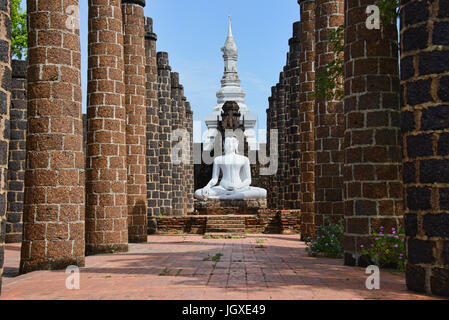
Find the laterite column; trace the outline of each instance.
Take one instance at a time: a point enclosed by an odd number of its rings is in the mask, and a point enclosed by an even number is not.
[[[343,175],[344,165],[344,117],[343,102],[336,98],[316,98],[315,105],[315,199],[315,226],[323,225],[324,216],[329,217],[334,223],[344,219],[344,204],[343,200],[344,190],[344,179]],[[337,59],[343,59],[343,55],[337,58],[334,49],[327,41],[330,32],[335,30],[340,26],[344,25],[344,0],[316,0],[316,26],[315,37],[316,41],[315,56],[316,73],[326,72],[326,65]],[[342,83],[343,78],[337,80]],[[336,89],[343,89],[341,85]]]
[[[273,86],[271,89],[271,97],[269,97],[269,108],[267,112],[268,119],[267,120],[267,126],[268,130],[267,135],[267,143],[269,143],[271,153],[271,130],[275,130],[278,131],[277,111],[277,87]],[[279,190],[278,186],[279,174],[279,167],[277,171],[274,175],[269,177],[270,183],[268,188],[267,199],[267,204],[269,209],[278,209],[278,198]],[[279,152],[279,145],[277,140],[276,143],[277,145],[272,147],[275,148],[276,146],[276,152]]]
[[[300,129],[299,106],[300,88],[301,56],[301,45],[300,41],[301,29],[301,22],[295,22],[293,25],[293,35],[289,42],[289,74],[289,102],[287,107],[287,111],[289,115],[288,132],[288,142],[289,179],[288,206],[289,209],[300,209],[301,205],[301,197],[300,160],[301,156],[300,149]]]
[[[145,68],[146,64],[145,53],[145,21],[144,14],[145,0],[122,0],[122,6],[124,37],[125,88],[125,105],[127,117],[126,135],[128,180],[127,184],[128,222],[129,242],[134,243],[140,243],[147,242],[147,200],[146,167],[146,103]]]
[[[164,52],[158,52],[157,55],[158,77],[159,88],[158,93],[159,115],[159,152],[160,174],[160,196],[161,202],[160,211],[162,215],[169,216],[172,214],[172,173],[173,165],[171,161],[171,152],[172,112],[171,85],[171,68],[169,65],[168,53]]]
[[[81,81],[81,58],[79,29],[70,9],[78,8],[78,0],[63,1],[27,0],[29,33],[28,38],[28,96],[27,164],[25,176],[24,224],[20,268],[22,274],[37,270],[63,269],[70,265],[85,266],[85,189],[83,137]]]
[[[449,296],[449,62],[449,2],[441,0],[437,1],[415,1],[401,1],[401,52],[402,121],[404,152],[404,163],[403,174],[405,193],[405,223],[407,242],[406,284],[410,290],[443,296]]]
[[[154,224],[150,217],[160,216],[160,196],[159,194],[160,186],[159,149],[159,115],[158,92],[158,76],[156,52],[156,46],[157,36],[153,32],[153,21],[150,17],[145,19],[145,45],[146,67],[146,131],[147,147],[146,151],[147,165],[147,215],[152,228],[154,229]]]
[[[277,104],[279,136],[279,157],[278,186],[279,190],[278,197],[278,209],[282,210],[286,210],[286,198],[289,178],[290,174],[288,171],[288,152],[287,125],[288,117],[287,112],[286,85],[285,70],[288,68],[284,67],[284,71],[280,73],[279,82],[277,85]]]
[[[8,198],[6,232],[6,243],[19,243],[22,241],[24,188],[24,181],[26,161],[26,142],[27,120],[27,100],[26,96],[27,84],[27,61],[12,60],[12,83],[11,96],[10,119],[10,135],[9,148],[8,171]]]
[[[6,217],[7,195],[7,177],[6,173],[8,162],[8,150],[9,128],[9,114],[11,94],[11,59],[10,55],[11,39],[11,34],[10,5],[10,1],[2,1],[0,4],[0,48],[2,53],[0,57],[0,79],[1,83],[0,90],[0,295],[1,293],[3,268],[4,260],[4,252]]]
[[[178,143],[182,143],[182,136],[175,140],[173,135],[180,129],[182,129],[182,93],[183,89],[179,82],[179,74],[176,72],[171,72],[171,111],[172,119],[171,123],[172,129],[172,133],[169,137],[173,149]],[[183,216],[183,196],[182,187],[183,165],[181,157],[181,152],[177,155],[179,158],[177,163],[172,163],[172,216]]]
[[[345,121],[345,158],[344,175],[345,193],[344,197],[345,209],[345,233],[344,240],[345,264],[364,266],[371,262],[360,256],[361,245],[368,245],[368,239],[373,232],[380,231],[381,225],[388,231],[402,223],[402,153],[400,139],[400,123],[397,32],[395,23],[387,26],[382,23],[379,30],[366,28],[367,16],[366,12],[367,4],[360,5],[355,1],[345,0],[345,99],[344,103]]]
[[[93,254],[124,251],[128,251],[127,202],[126,183],[127,179],[126,158],[126,115],[124,105],[124,97],[125,91],[124,82],[123,42],[121,0],[89,0],[89,47],[87,119],[88,132],[87,137],[87,173],[86,249],[88,254]]]
[[[313,237],[314,233],[315,199],[315,145],[314,112],[315,100],[314,96],[315,78],[315,0],[299,0],[301,21],[301,29],[300,42],[301,46],[300,55],[300,75],[299,79],[300,85],[299,101],[300,141],[300,151],[301,163],[300,172],[301,194],[301,213],[302,217],[301,230],[301,239]]]
[[[186,189],[187,197],[187,214],[191,214],[195,211],[194,204],[194,167],[193,154],[194,150],[193,129],[193,113],[190,102],[185,101],[185,105],[186,123],[184,128],[186,129],[189,135],[188,138],[190,140],[185,142],[188,144],[188,152],[185,153],[186,158],[187,157],[185,165],[185,172],[186,176],[184,180],[184,188]]]

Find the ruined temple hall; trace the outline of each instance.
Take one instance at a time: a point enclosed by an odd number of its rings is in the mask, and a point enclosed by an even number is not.
[[[231,1],[188,4],[169,0],[14,0],[0,0],[0,300],[93,300],[102,299],[125,300],[332,300],[432,300],[449,298],[449,0],[287,0],[261,3],[249,0],[236,6]],[[254,28],[249,12],[265,23]],[[366,281],[372,271],[375,282]]]

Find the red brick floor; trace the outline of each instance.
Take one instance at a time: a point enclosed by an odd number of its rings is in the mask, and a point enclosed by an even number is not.
[[[365,282],[368,276],[363,268],[347,267],[342,265],[342,260],[308,257],[304,249],[305,245],[296,236],[282,235],[251,235],[244,239],[204,239],[200,236],[150,236],[148,244],[130,245],[130,251],[125,254],[100,255],[87,257],[85,268],[81,268],[81,290],[68,290],[65,285],[68,275],[63,271],[39,271],[16,277],[19,261],[20,245],[6,245],[5,276],[3,280],[3,290],[1,299],[142,299],[165,300],[246,300],[357,299],[435,299],[437,298],[406,291],[404,273],[381,271],[381,290],[370,291],[365,288]],[[218,254],[223,255],[217,264],[209,258]],[[265,239],[262,245],[260,239]]]

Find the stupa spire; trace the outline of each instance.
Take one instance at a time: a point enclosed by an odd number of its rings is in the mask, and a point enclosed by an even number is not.
[[[208,136],[205,142],[204,150],[209,151],[214,147],[215,136],[218,134],[218,121],[220,121],[224,104],[229,101],[238,104],[241,117],[239,125],[244,126],[244,131],[250,150],[257,150],[257,143],[254,130],[257,120],[257,116],[250,114],[250,110],[245,104],[245,92],[240,85],[240,80],[237,69],[238,51],[233,35],[231,16],[228,16],[228,33],[225,44],[221,49],[223,53],[224,65],[224,73],[221,82],[221,87],[217,92],[217,105],[215,106],[211,115],[206,116],[206,125],[208,129]]]
[[[224,47],[221,49],[224,54],[223,59],[224,57],[225,61],[230,59],[237,61],[238,51],[233,35],[232,28],[231,16],[228,16],[229,21],[228,30],[228,34]]]

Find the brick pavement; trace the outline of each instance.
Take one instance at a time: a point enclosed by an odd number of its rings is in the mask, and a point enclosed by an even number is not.
[[[410,299],[414,300],[435,299],[435,297],[412,293],[406,290],[404,273],[381,271],[381,291],[369,291],[364,287],[367,276],[363,268],[343,266],[343,260],[308,257],[304,249],[306,245],[293,235],[250,235],[245,239],[205,239],[201,236],[183,235],[175,236],[150,236],[148,244],[132,244],[128,253],[100,255],[86,257],[86,267],[81,268],[81,290],[67,290],[65,286],[66,276],[65,271],[38,271],[13,278],[18,271],[20,251],[19,245],[13,244],[6,245],[5,260],[5,275],[1,299],[68,299],[72,300],[93,299],[97,300],[106,299],[199,300],[255,300],[370,299]],[[219,262],[211,261],[218,254],[222,254]]]

